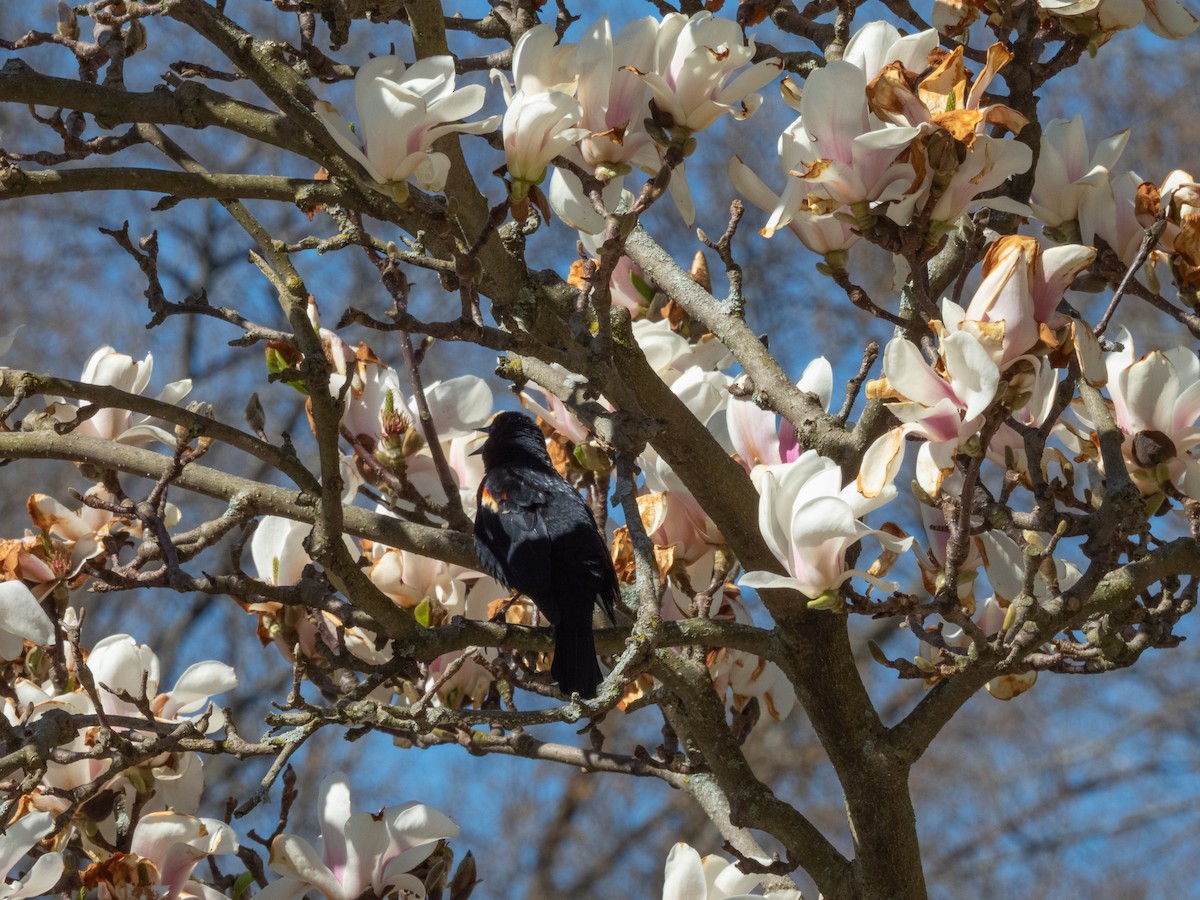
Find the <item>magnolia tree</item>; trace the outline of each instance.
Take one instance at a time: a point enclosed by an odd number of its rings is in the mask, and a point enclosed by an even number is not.
[[[243,417],[215,409],[202,379],[152,387],[152,360],[134,338],[92,351],[81,374],[0,368],[0,449],[11,486],[25,459],[73,461],[69,483],[32,484],[26,523],[9,522],[0,549],[4,896],[93,891],[100,897],[468,897],[478,865],[453,849],[457,814],[391,798],[353,813],[348,776],[334,772],[300,802],[318,810],[319,843],[289,831],[295,753],[318,732],[381,732],[409,753],[443,745],[660,782],[690,796],[724,837],[724,857],[664,845],[663,897],[795,896],[801,871],[827,897],[924,897],[926,889],[908,774],[950,719],[978,692],[1007,701],[1054,675],[1104,673],[1179,642],[1175,626],[1195,606],[1200,565],[1200,359],[1200,185],[1181,170],[1154,184],[1118,165],[1128,134],[1090,135],[1082,119],[1041,121],[1037,101],[1056,76],[1140,23],[1162,38],[1185,39],[1198,22],[1177,0],[887,3],[894,21],[862,21],[855,3],[655,2],[619,21],[518,0],[471,19],[433,0],[274,0],[272,32],[250,31],[221,0],[99,0],[5,37],[0,99],[29,111],[0,154],[0,199],[105,191],[156,191],[160,211],[201,197],[219,200],[278,306],[257,322],[235,297],[167,296],[157,235],[106,232],[140,270],[151,327],[186,317],[258,361]],[[482,427],[503,404],[503,381],[540,425],[557,470],[586,496],[624,586],[617,624],[596,630],[606,676],[595,701],[560,695],[547,671],[552,639],[532,605],[481,573],[471,539]],[[83,591],[195,592],[246,610],[242,638],[294,673],[263,726],[223,711],[239,676],[224,662],[195,659],[168,690],[155,651],[127,634],[93,634],[79,608]],[[745,754],[760,730],[799,715],[811,722],[843,791],[852,852],[755,773]],[[788,372],[746,321],[758,303],[837,306],[892,333],[886,344],[844,348],[859,371],[835,392],[835,352]],[[770,145],[765,104],[795,110],[777,141],[779,172],[726,153],[720,169],[747,203],[713,211],[687,162],[722,151],[718,128]],[[817,263],[819,299],[773,285],[770,300],[749,296],[738,255],[762,240]],[[259,791],[228,803],[223,818],[201,818],[205,758],[269,759]],[[465,372],[433,382],[426,363],[431,342],[468,342],[499,354],[498,380]],[[860,665],[884,667],[928,689],[888,725],[864,686]],[[305,286],[347,254],[371,263],[379,290],[363,298]],[[291,155],[311,178],[240,172],[227,147],[250,143]],[[206,49],[203,60],[142,67],[143,51],[185,30]],[[301,398],[308,423],[288,434],[269,422],[259,395]],[[663,742],[652,751],[607,726],[629,716],[658,717]],[[856,660],[850,638],[865,617],[904,632]],[[269,838],[239,833],[239,819],[274,796],[283,808]],[[864,289],[853,261],[890,259],[891,288]],[[310,234],[287,241],[264,222],[270,201]],[[1190,340],[1147,352],[1145,328],[1162,320]],[[691,233],[678,260],[655,239],[682,221]],[[698,249],[724,269],[724,297],[716,293]],[[545,737],[556,722],[586,725],[570,742]],[[37,339],[36,313],[0,347]],[[348,52],[368,37],[392,53]],[[248,478],[230,450],[256,463]]]

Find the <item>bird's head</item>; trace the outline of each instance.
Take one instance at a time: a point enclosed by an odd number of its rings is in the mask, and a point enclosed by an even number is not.
[[[485,470],[497,465],[530,464],[554,468],[547,452],[544,435],[533,419],[523,413],[514,411],[505,411],[497,414],[488,425],[478,430],[488,435],[485,443],[471,455],[482,454]]]

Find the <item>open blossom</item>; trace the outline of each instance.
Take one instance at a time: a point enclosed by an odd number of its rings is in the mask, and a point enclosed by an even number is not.
[[[574,46],[568,44],[554,51],[555,33],[549,25],[539,25],[525,32],[514,47],[512,84],[501,70],[492,70],[491,78],[500,83],[507,107],[502,122],[503,139],[507,171],[512,183],[511,197],[514,202],[524,200],[530,188],[543,180],[550,161],[591,133],[580,125],[584,110],[576,98],[577,75],[569,72],[574,60]]]
[[[423,883],[410,872],[431,856],[439,841],[458,835],[460,829],[446,815],[426,805],[412,802],[372,812],[364,811],[352,813],[348,779],[343,772],[334,772],[325,778],[320,789],[319,817],[322,833],[316,847],[297,835],[286,833],[276,836],[271,845],[269,866],[282,877],[255,895],[262,900],[291,900],[316,891],[328,900],[353,900],[365,894],[381,897],[393,892],[420,897],[426,895]]]
[[[835,59],[808,77],[799,105],[801,115],[785,131],[780,139],[780,156],[791,176],[778,204],[762,233],[767,237],[791,222],[799,212],[822,215],[850,209],[856,216],[865,214],[877,207],[900,225],[908,223],[921,185],[911,163],[900,157],[921,131],[917,126],[902,126],[881,121],[868,109],[866,76],[856,65]]]
[[[889,411],[904,424],[877,438],[865,455],[858,481],[861,489],[870,496],[887,487],[903,455],[906,435],[917,434],[925,439],[918,452],[916,472],[918,482],[927,493],[936,496],[961,447],[976,435],[983,422],[983,414],[996,396],[1001,374],[987,347],[969,330],[964,329],[945,334],[939,344],[940,362],[936,371],[913,343],[901,337],[893,338],[884,349],[883,379],[869,386],[869,395],[895,401],[888,404]]]
[[[1131,135],[1126,129],[1100,142],[1093,153],[1089,148],[1082,116],[1076,115],[1072,120],[1054,119],[1044,127],[1030,205],[1040,221],[1056,232],[1063,232],[1062,226],[1075,222],[1079,240],[1090,245],[1096,233],[1106,190],[1111,194],[1109,183],[1110,173]]]
[[[238,842],[232,827],[219,820],[167,812],[157,812],[142,816],[134,829],[129,854],[119,854],[109,861],[97,865],[93,870],[102,900],[139,900],[147,896],[169,900],[215,900],[226,896],[192,879],[192,874],[198,862],[214,855],[229,855],[238,852]]]
[[[836,589],[852,577],[861,577],[878,586],[894,587],[861,570],[845,568],[845,553],[849,547],[868,536],[874,536],[887,551],[904,552],[911,543],[911,538],[897,539],[891,534],[868,527],[858,519],[892,499],[898,491],[890,482],[872,498],[862,494],[854,483],[842,487],[840,468],[832,461],[809,449],[793,463],[756,467],[750,474],[759,493],[759,526],[768,547],[785,569],[786,576],[764,571],[747,572],[739,584],[757,589],[782,588],[796,590],[821,604],[834,603]]]
[[[870,82],[884,67],[897,62],[911,72],[920,72],[927,68],[929,55],[940,43],[936,29],[929,29],[909,35],[902,35],[893,24],[877,19],[866,24],[850,38],[842,54],[842,60],[858,67]]]
[[[1075,244],[1044,248],[1033,238],[1009,234],[994,242],[986,254],[982,268],[983,279],[966,310],[966,321],[982,323],[1003,323],[1001,356],[996,362],[1001,370],[1005,369],[1020,356],[1032,349],[1042,336],[1042,328],[1052,331],[1067,323],[1067,317],[1056,312],[1057,305],[1076,276],[1090,264],[1096,255],[1093,248]]]
[[[89,384],[111,386],[128,393],[141,395],[149,383],[153,367],[153,356],[149,352],[141,362],[134,361],[129,355],[117,352],[110,346],[102,346],[92,353],[86,363],[80,380]],[[79,424],[74,433],[123,443],[141,445],[155,440],[173,447],[176,440],[170,432],[154,424],[152,417],[144,416],[135,419],[130,411],[118,408],[105,408]],[[192,384],[190,378],[169,383],[156,398],[165,403],[175,404],[190,392]],[[60,421],[70,421],[75,417],[76,407],[59,401],[54,404],[54,414]]]
[[[1180,346],[1135,357],[1132,337],[1122,328],[1115,337],[1124,348],[1107,356],[1108,386],[1113,403],[1114,421],[1125,436],[1122,452],[1134,482],[1145,495],[1157,494],[1165,484],[1172,484],[1190,498],[1200,500],[1200,462],[1192,454],[1200,442],[1200,430],[1195,426],[1200,417],[1200,362],[1193,348]],[[1097,427],[1077,401],[1072,407],[1077,417],[1089,428]],[[1085,440],[1085,450],[1092,443]]]
[[[119,634],[104,638],[95,645],[88,657],[88,667],[99,687],[100,698],[105,711],[113,715],[140,716],[137,706],[119,698],[114,691],[122,690],[135,697],[141,693],[144,677],[146,697],[151,711],[159,721],[178,722],[197,718],[208,707],[211,696],[227,692],[237,686],[237,675],[232,666],[213,660],[192,664],[183,672],[169,691],[159,692],[160,666],[157,654],[147,645],[139,644],[129,635]],[[223,724],[223,717],[215,708],[208,721],[208,732],[217,731]]]
[[[757,63],[734,77],[735,73],[754,58],[755,43],[744,39],[740,26],[732,20],[715,17],[705,10],[690,17],[669,12],[658,26],[652,71],[637,71],[650,89],[657,109],[668,127],[681,128],[693,133],[705,129],[727,112],[739,119],[747,118],[761,105],[762,97],[755,93],[778,75],[783,67],[777,58]]]
[[[1045,12],[1060,18],[1068,30],[1087,35],[1098,45],[1104,43],[1115,32],[1135,27],[1144,21],[1148,29],[1157,36],[1169,39],[1180,39],[1192,33],[1200,23],[1178,0],[1039,0],[1038,5]]]
[[[761,885],[765,877],[762,873],[748,874],[741,872],[734,863],[714,855],[701,858],[698,852],[687,843],[679,842],[672,847],[665,864],[663,900],[756,900],[761,895],[750,895],[750,891]],[[772,900],[802,900],[798,890],[772,891],[764,896]]]
[[[341,148],[364,167],[370,176],[379,183],[413,181],[424,190],[439,191],[444,187],[450,164],[445,154],[431,149],[438,137],[455,132],[481,134],[493,131],[500,122],[498,115],[470,123],[459,121],[479,111],[485,100],[485,88],[478,84],[455,89],[455,65],[452,56],[436,56],[422,59],[408,67],[396,56],[379,56],[361,66],[355,78],[355,102],[359,120],[357,134],[329,103],[319,101],[314,111]]]

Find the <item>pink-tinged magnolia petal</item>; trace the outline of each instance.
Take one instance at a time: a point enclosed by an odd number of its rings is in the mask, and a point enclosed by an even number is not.
[[[156,863],[160,873],[160,884],[165,890],[164,897],[175,898],[189,878],[196,864],[205,857],[216,854],[226,855],[236,852],[238,844],[235,833],[227,824],[210,818],[203,819],[171,812],[156,812],[143,816],[136,827],[132,840],[131,851]]]
[[[1094,387],[1102,387],[1107,383],[1109,375],[1105,364],[1103,352],[1090,327],[1085,323],[1073,319],[1072,324],[1072,336],[1076,357],[1080,365],[1081,373],[1088,384]]]
[[[380,170],[361,149],[359,137],[350,127],[348,122],[339,114],[333,105],[325,101],[316,101],[313,112],[342,150],[363,167],[372,179],[378,182],[383,182],[387,180]]]
[[[852,64],[837,59],[811,73],[806,81],[801,105],[803,126],[807,134],[820,141],[825,158],[848,162],[852,159],[852,145],[855,138],[870,130],[865,96],[866,80],[863,72]]]
[[[270,853],[269,866],[276,873],[296,879],[309,888],[318,890],[329,900],[351,900],[343,891],[341,884],[321,859],[314,847],[301,837],[285,833],[278,836],[272,842]],[[290,884],[287,889],[281,889],[280,896],[293,896]]]
[[[0,629],[21,638],[43,646],[51,644],[54,640],[55,633],[54,624],[25,584],[17,580],[0,582]]]
[[[707,884],[701,859],[697,851],[684,842],[678,842],[669,852],[665,866],[663,896],[663,900],[696,900],[707,896]]]
[[[886,345],[884,353],[883,370],[889,384],[906,399],[931,407],[944,399],[957,400],[954,392],[948,384],[934,372],[914,344],[904,338],[894,338]]]
[[[1049,323],[1054,328],[1055,308],[1077,275],[1091,264],[1097,254],[1094,248],[1077,244],[1069,244],[1042,249],[1039,258],[1039,280],[1034,289],[1034,313],[1037,321]]]
[[[781,463],[779,438],[774,411],[763,409],[749,399],[735,397],[730,400],[726,408],[727,427],[736,453],[749,469],[760,464],[772,465]]]
[[[780,575],[766,571],[753,571],[744,573],[738,581],[739,586],[752,588],[756,590],[771,589],[791,590],[800,593],[804,593],[804,584],[795,577]]]
[[[388,839],[383,823],[371,813],[360,812],[352,814],[345,824],[343,837],[346,855],[344,864],[339,866],[331,859],[328,847],[325,854],[326,862],[341,882],[342,890],[347,897],[357,897],[375,887],[378,896],[383,861],[388,848]]]
[[[995,397],[1000,377],[999,370],[988,352],[978,340],[965,331],[959,331],[942,340],[941,345],[942,356],[955,393],[966,406],[965,418],[970,419],[983,413]]]
[[[352,815],[349,782],[345,772],[334,771],[324,778],[319,789],[320,804],[318,813],[324,850],[324,860],[333,870],[345,865],[348,853],[345,831],[348,822]],[[271,855],[274,856],[274,844]]]

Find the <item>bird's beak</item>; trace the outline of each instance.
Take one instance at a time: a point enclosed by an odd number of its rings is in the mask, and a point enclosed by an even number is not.
[[[483,452],[484,444],[486,444],[486,439],[476,450],[471,452],[469,456],[479,455]],[[490,425],[478,428],[477,431],[485,435],[489,435],[491,427]]]

